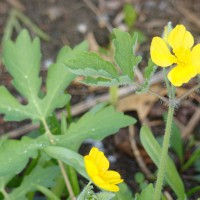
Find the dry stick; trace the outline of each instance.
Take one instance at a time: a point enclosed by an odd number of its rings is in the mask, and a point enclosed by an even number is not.
[[[136,160],[139,165],[141,169],[147,177],[147,178],[152,179],[150,178],[154,177],[150,170],[147,167],[144,161],[143,160],[139,150],[138,151],[137,145],[135,139],[135,133],[134,128],[131,124],[131,126],[129,126],[129,137],[131,145],[131,147],[133,151],[134,157],[135,155]]]
[[[79,103],[73,106],[72,105],[71,111],[72,109],[72,116],[75,116],[87,111],[98,103],[105,102],[109,100],[110,98],[109,94],[104,94],[99,97],[96,97],[92,99]],[[28,124],[26,125],[8,132],[5,134],[3,134],[9,138],[14,138],[19,137],[25,134],[38,128],[39,128],[39,124]],[[121,88],[119,90],[119,98],[122,98],[136,91],[137,87],[132,85],[127,87]],[[153,76],[151,81],[151,85],[156,84],[162,81],[163,80],[163,76],[162,72],[158,72],[155,76]],[[61,114],[66,110],[63,110],[57,113],[58,120],[59,119],[61,119]]]
[[[102,19],[102,15],[98,8],[89,0],[83,0],[92,11],[96,14],[99,19]],[[106,27],[111,34],[113,27],[112,26],[108,21],[104,20],[103,22],[104,22]]]
[[[197,109],[188,123],[185,127],[182,133],[182,137],[184,138],[188,137],[189,133],[190,135],[192,131],[193,130],[197,123],[199,123],[200,117],[200,108],[197,108]]]
[[[22,11],[26,10],[25,9],[24,5],[22,4],[17,0],[7,0],[8,3],[14,7]]]

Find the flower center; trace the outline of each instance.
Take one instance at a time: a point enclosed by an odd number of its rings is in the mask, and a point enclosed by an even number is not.
[[[179,48],[175,50],[173,50],[174,53],[177,59],[177,63],[179,66],[183,66],[188,65],[191,61],[191,50],[189,49],[185,49],[182,47]]]

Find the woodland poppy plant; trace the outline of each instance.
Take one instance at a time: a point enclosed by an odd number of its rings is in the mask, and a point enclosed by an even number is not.
[[[86,169],[87,172],[90,178],[95,185],[104,190],[115,192],[119,191],[119,187],[116,185],[118,184],[122,182],[123,182],[123,180],[118,172],[110,170],[108,170],[109,166],[109,162],[107,158],[105,156],[103,152],[99,151],[99,149],[95,147],[94,147],[90,150],[89,155],[84,156],[84,161]]]
[[[162,39],[161,37],[154,37],[151,44],[150,50],[152,61],[159,66],[163,67],[167,67],[175,64],[171,71],[168,74],[168,78],[174,86],[180,86],[185,83],[189,82],[190,79],[194,77],[198,74],[200,74],[200,43],[193,47],[194,41],[193,37],[190,32],[186,30],[186,28],[182,25],[178,25],[168,33],[169,34]]]

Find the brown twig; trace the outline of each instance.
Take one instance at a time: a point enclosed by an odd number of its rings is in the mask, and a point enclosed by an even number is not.
[[[134,128],[131,124],[131,126],[129,126],[129,137],[130,141],[134,156],[135,156],[137,162],[141,169],[147,177],[147,178],[152,179],[152,177],[154,177],[150,170],[148,168],[143,160],[139,150],[136,143],[135,138],[135,133]]]
[[[109,30],[107,31],[112,32],[113,27],[112,26],[107,20],[105,20],[102,14],[98,8],[89,0],[83,0],[87,5],[96,15],[100,21],[100,24],[106,25],[104,26]]]
[[[200,108],[197,108],[195,112],[191,118],[188,123],[183,130],[182,135],[183,138],[186,138],[191,134],[197,123],[199,123],[200,119]]]

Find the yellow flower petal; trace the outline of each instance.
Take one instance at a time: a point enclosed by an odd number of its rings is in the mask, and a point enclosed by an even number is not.
[[[112,192],[117,192],[119,191],[119,187],[117,185],[108,183],[101,179],[100,177],[96,176],[94,177],[92,178],[94,179],[92,179],[95,185],[96,185],[102,189],[105,190]]]
[[[109,170],[108,171],[107,170],[103,176],[103,179],[107,181],[106,182],[110,183],[111,184],[118,184],[122,182],[123,182],[123,178],[122,180],[121,177],[119,173],[115,171]]]
[[[168,42],[173,49],[174,52],[178,49],[180,48],[189,49],[193,46],[194,42],[194,39],[190,32],[189,33],[183,25],[177,25],[169,34],[168,38]]]
[[[119,173],[114,171],[108,170],[109,166],[109,162],[107,158],[105,156],[103,152],[99,151],[99,149],[95,147],[93,147],[90,152],[89,155],[85,156],[84,157],[84,161],[86,170],[90,178],[93,182],[94,184],[103,189],[106,190],[114,192],[116,192],[120,189],[119,188],[116,184],[123,182]]]
[[[94,147],[93,147],[90,152],[89,155],[91,159],[95,164],[99,170],[103,170],[104,171],[108,170],[109,166],[109,162],[107,158],[105,157],[104,153],[98,150],[98,148]]]
[[[200,44],[199,44],[195,46],[194,46],[191,53],[192,60],[192,64],[197,67],[197,72],[200,73]]]
[[[168,74],[168,78],[173,85],[176,86],[180,86],[185,83],[189,82],[190,79],[197,75],[197,69],[196,67],[191,65],[192,66],[178,66],[178,65],[172,69]]]
[[[93,178],[91,177],[99,175],[99,171],[95,164],[94,165],[93,161],[91,161],[89,156],[85,156],[84,158],[84,162],[86,170],[90,178]]]
[[[174,63],[176,63],[176,58],[170,52],[169,47],[168,49],[167,45],[163,39],[159,37],[154,37],[151,44],[150,50],[152,61],[156,64],[162,67],[166,67],[172,65]]]

